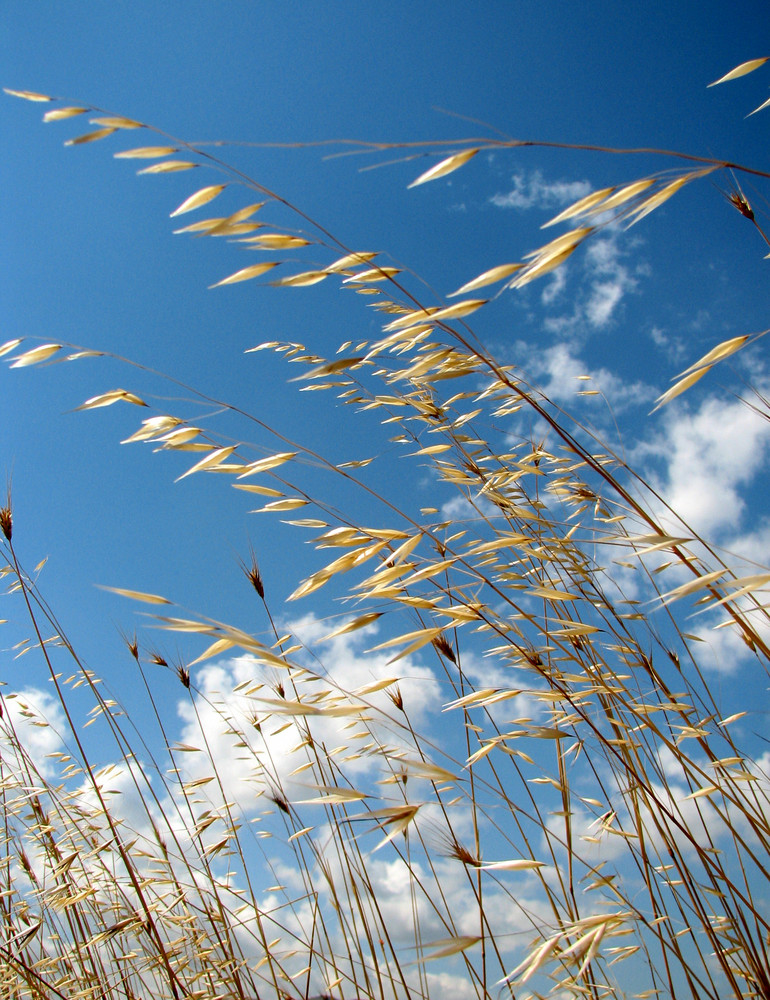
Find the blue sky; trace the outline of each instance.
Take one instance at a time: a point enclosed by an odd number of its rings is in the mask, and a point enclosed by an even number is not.
[[[705,86],[737,64],[770,51],[766,4],[758,2],[609,3],[433,2],[375,4],[247,2],[92,3],[4,0],[0,57],[4,87],[36,91],[131,117],[190,142],[228,141],[215,153],[289,201],[349,246],[382,251],[382,262],[408,269],[411,288],[432,305],[487,268],[518,259],[550,238],[538,228],[579,196],[677,165],[655,154],[620,155],[540,147],[486,150],[453,175],[410,190],[407,186],[435,160],[408,149],[362,154],[328,140],[411,142],[504,136],[541,142],[677,150],[767,169],[767,111],[744,117],[766,99],[769,67],[718,88]],[[40,124],[47,106],[5,97],[0,104],[5,152],[1,213],[3,341],[19,338],[72,344],[128,358],[256,415],[337,462],[388,453],[387,433],[347,418],[325,393],[299,392],[294,370],[267,352],[243,354],[264,340],[297,341],[328,358],[342,342],[376,338],[378,315],[330,282],[307,289],[268,289],[259,280],[210,290],[209,286],[257,258],[226,242],[174,234],[170,214],[190,193],[220,177],[204,171],[136,177],[141,161],[113,159],[113,152],[146,142],[124,132],[88,146],[62,147],[86,119]],[[767,566],[770,561],[766,424],[734,399],[746,381],[768,388],[765,341],[710,374],[682,400],[649,415],[670,380],[721,340],[763,330],[768,322],[767,246],[722,196],[731,179],[721,174],[699,180],[630,230],[609,227],[574,255],[564,268],[518,291],[504,291],[471,322],[475,333],[498,359],[515,366],[643,469],[677,510],[718,544]],[[287,610],[282,601],[318,563],[305,543],[212,475],[176,480],[192,463],[184,454],[153,455],[146,444],[120,445],[144,415],[128,406],[72,413],[86,398],[120,386],[201,420],[217,406],[176,402],[190,393],[108,359],[2,371],[0,470],[12,479],[16,541],[28,568],[47,558],[40,585],[85,661],[131,704],[135,693],[121,688],[130,667],[118,633],[139,623],[130,605],[95,584],[160,593],[197,612],[247,628],[262,628],[237,562],[254,545],[274,610],[316,635],[318,616],[338,612],[323,599]],[[435,485],[427,473],[406,481],[387,462],[372,482],[415,511],[436,501]],[[11,620],[2,648],[3,681],[29,689],[38,683],[31,657],[12,658],[25,626]],[[714,684],[728,686],[743,653],[719,633],[713,641]],[[763,181],[740,181],[758,214],[768,208]],[[284,209],[262,209],[270,225],[301,227]],[[589,374],[602,396],[576,397],[578,374]],[[240,441],[247,430],[224,414],[215,426]],[[244,203],[233,186],[221,196],[222,213]],[[360,646],[344,642],[336,651],[344,663],[360,658]],[[309,468],[335,503],[348,499]],[[366,519],[365,500],[354,497],[355,515]],[[756,724],[765,726],[765,691]],[[203,687],[223,679],[201,674]],[[183,215],[180,226],[207,214]]]

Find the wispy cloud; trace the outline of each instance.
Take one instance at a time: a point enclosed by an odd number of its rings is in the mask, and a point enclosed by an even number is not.
[[[590,331],[604,329],[617,318],[620,306],[625,296],[637,290],[639,277],[643,276],[647,270],[644,264],[637,264],[632,270],[625,261],[625,252],[621,246],[619,230],[609,229],[605,235],[588,240],[583,258],[578,258],[581,287],[573,298],[573,310],[568,314],[547,316],[543,323],[546,329],[558,335],[564,335],[586,330]],[[543,305],[548,306],[554,303],[559,296],[547,288],[542,297]],[[560,293],[566,284],[566,274],[555,291]]]
[[[536,381],[540,389],[554,402],[573,402],[578,394],[599,392],[616,413],[635,405],[651,403],[657,394],[653,387],[642,382],[629,382],[602,367],[593,368],[576,353],[573,344],[562,342],[545,349],[521,342],[516,345],[518,358],[522,358],[521,365],[529,377]]]
[[[490,202],[499,208],[525,210],[536,208],[548,209],[564,206],[585,196],[593,189],[588,180],[572,181],[563,180],[547,181],[539,170],[514,174],[511,179],[512,185],[509,191],[497,193],[490,198]]]

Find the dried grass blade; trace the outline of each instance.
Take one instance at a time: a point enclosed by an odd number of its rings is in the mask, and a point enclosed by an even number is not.
[[[674,398],[687,390],[708,372],[712,366],[707,365],[691,373],[677,382],[668,391],[663,394],[656,400],[656,404],[651,412],[655,412]]]
[[[547,228],[566,220],[577,217],[596,205],[615,191],[615,187],[609,187],[593,192],[581,198],[566,208],[556,216],[546,223],[541,226],[541,228]]]
[[[770,98],[769,98],[751,112],[745,117],[750,117],[760,111],[769,106],[770,106]]]
[[[221,286],[251,279],[260,275],[277,266],[279,262],[263,262],[239,270],[209,287],[214,288]]]
[[[51,344],[45,344],[25,352],[14,359],[10,367],[14,368],[30,366],[46,360],[61,350],[62,345],[50,343]]]
[[[347,634],[365,627],[371,624],[383,615],[379,612],[366,613],[344,624],[321,638],[319,641],[323,642],[339,636]],[[371,693],[394,683],[394,679],[388,679],[384,681],[378,681],[371,685],[367,685],[363,688],[358,689],[355,693],[359,695]]]
[[[465,951],[477,944],[482,939],[478,936],[458,936],[423,944],[422,948],[436,948],[437,950],[421,957],[412,964],[422,964],[436,959],[448,957]]]
[[[200,655],[189,663],[188,666],[193,666],[207,659],[225,652],[234,647],[234,642],[227,638],[220,638],[213,643]]]
[[[322,794],[318,796],[310,799],[300,800],[296,804],[322,804],[326,805],[341,804],[364,800],[370,797],[368,794],[355,789],[343,787],[331,786],[317,786],[317,790]]]
[[[514,288],[520,288],[539,277],[543,276],[560,266],[575,250],[577,246],[570,246],[558,253],[536,261],[522,272],[520,276],[511,282],[509,287]]]
[[[354,356],[335,360],[331,362],[327,362],[312,368],[302,375],[298,376],[290,381],[300,381],[313,379],[338,373],[358,365],[364,360],[364,356]]]
[[[382,266],[367,269],[362,272],[358,272],[343,279],[343,285],[354,284],[365,284],[385,281],[401,273],[402,269],[390,266]]]
[[[210,185],[200,189],[179,205],[179,207],[170,214],[172,218],[196,209],[211,201],[219,195],[225,188],[227,184],[220,184],[216,185]]]
[[[144,147],[139,147],[114,153],[114,158],[132,158],[148,159],[164,157],[178,152],[178,148],[171,146],[148,146]]]
[[[133,590],[100,585],[101,589],[132,599],[147,603],[170,605],[172,602],[161,596],[153,594]]]
[[[118,129],[125,129],[144,128],[144,124],[135,120],[121,116],[108,116],[90,119],[90,123],[106,127]]]
[[[236,446],[227,446],[215,450],[203,458],[175,480],[176,483],[196,472],[214,468],[219,465],[236,450]]]
[[[186,161],[165,161],[142,169],[136,172],[139,175],[182,171],[195,168],[199,166],[197,163]]]
[[[681,373],[683,376],[703,367],[712,365],[735,353],[742,348],[749,339],[749,335],[742,335],[722,342],[709,351],[709,352]]]
[[[0,357],[10,352],[20,345],[23,341],[22,338],[16,338],[6,342],[0,346]]]
[[[632,536],[627,539],[629,543],[633,545],[635,549],[635,554],[639,556],[663,549],[672,549],[692,542],[694,538],[685,536],[672,536],[665,534],[648,534],[646,535]],[[643,546],[640,549],[635,547],[639,545]]]
[[[499,281],[522,269],[525,265],[521,263],[499,265],[482,273],[453,292],[447,297],[454,297]]]
[[[458,169],[466,163],[479,152],[479,148],[472,148],[453,155],[441,161],[422,174],[408,186],[409,189],[444,176]]]
[[[238,477],[239,479],[273,469],[291,460],[297,456],[299,452],[288,452],[276,454],[249,464]]]
[[[650,197],[641,202],[632,212],[633,218],[628,227],[634,225],[676,194],[684,185],[694,180],[712,173],[717,167],[710,167],[703,170],[690,172],[670,182]]]
[[[520,858],[516,859],[487,863],[479,866],[480,870],[487,871],[516,871],[537,869],[545,866],[545,862],[541,862],[532,859]]]
[[[469,299],[437,310],[431,317],[431,322],[438,322],[462,318],[474,312],[486,304],[488,300],[476,299]]]
[[[240,241],[249,245],[249,249],[289,249],[302,247],[310,245],[310,241],[304,238],[280,233],[265,233]]]
[[[54,109],[45,113],[43,117],[43,122],[48,122],[66,119],[87,112],[89,108],[71,106],[62,108]]]
[[[122,440],[121,443],[129,443],[138,441],[151,439],[174,429],[181,423],[181,419],[167,415],[160,415],[142,421],[141,427],[135,432],[127,438]]]
[[[309,504],[308,500],[298,497],[287,497],[267,504],[261,508],[251,513],[268,512],[281,512],[295,509]]]
[[[84,144],[103,139],[117,131],[117,127],[105,127],[76,137],[72,139],[65,141],[64,146],[70,146]]]
[[[709,586],[725,574],[726,569],[720,569],[706,574],[677,587],[663,595],[661,599],[663,604],[665,605]]]
[[[576,246],[589,235],[593,232],[593,227],[583,226],[569,231],[556,238],[539,248],[526,254],[524,259],[531,259],[535,263],[540,260],[548,258],[562,251],[563,249]]]
[[[55,99],[53,97],[30,91],[24,90],[17,90],[6,88],[2,88],[6,94],[34,102],[49,102]]]
[[[325,270],[331,273],[341,271],[370,261],[378,255],[378,252],[362,252],[358,253],[351,253],[344,256],[333,262]]]
[[[79,406],[75,408],[75,411],[84,410],[108,406],[118,401],[122,400],[140,406],[148,406],[145,402],[133,394],[123,389],[117,389],[92,397]]]
[[[767,62],[770,57],[764,57],[756,59],[750,60],[740,64],[724,75],[706,86],[711,87],[738,78],[755,70]]]
[[[316,284],[326,279],[330,275],[324,270],[315,270],[295,274],[272,283],[276,286],[289,287],[304,287]]]

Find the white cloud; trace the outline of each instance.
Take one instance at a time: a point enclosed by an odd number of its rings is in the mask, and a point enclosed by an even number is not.
[[[48,692],[34,687],[3,695],[3,711],[0,726],[0,752],[6,763],[15,759],[17,768],[28,769],[45,779],[52,779],[58,772],[58,767],[52,759],[51,754],[65,751],[64,735],[69,731],[64,713],[57,699]]]
[[[710,396],[695,411],[685,403],[664,411],[663,427],[653,440],[636,450],[641,459],[652,457],[664,463],[663,472],[653,476],[653,484],[676,514],[695,531],[711,539],[718,535],[734,539],[740,545],[741,522],[746,506],[743,491],[756,477],[766,462],[770,440],[770,427],[765,419],[739,400],[729,402]],[[661,517],[673,527],[675,523],[670,514],[662,512]]]
[[[654,325],[650,330],[649,334],[653,342],[665,355],[671,362],[677,364],[681,363],[686,356],[687,351],[685,343],[681,337],[673,335],[661,327]]]
[[[548,306],[556,300],[564,290],[567,280],[568,269],[567,265],[563,265],[551,274],[550,281],[543,290],[541,294],[541,301],[544,306]]]
[[[411,722],[417,727],[443,703],[441,689],[432,671],[410,656],[390,665],[395,649],[367,653],[366,647],[376,645],[376,624],[319,644],[319,639],[333,628],[310,613],[288,625],[293,634],[324,657],[325,670],[308,657],[307,662],[314,672],[266,670],[250,655],[204,666],[194,678],[200,694],[193,703],[180,702],[180,716],[185,720],[180,742],[205,749],[203,753],[186,755],[187,777],[199,777],[211,771],[210,759],[229,762],[220,775],[227,796],[253,810],[255,789],[263,794],[277,792],[291,801],[312,798],[319,768],[303,766],[314,760],[315,746],[322,757],[333,752],[350,778],[365,782],[383,767],[384,758],[405,748],[415,751],[402,717],[387,693],[398,689]],[[359,698],[348,693],[386,678],[397,678],[398,684]],[[294,714],[292,706],[300,700],[319,710],[317,714]],[[303,654],[296,652],[291,659],[301,663]],[[367,710],[354,711],[364,701]],[[363,749],[367,743],[374,748],[371,753]]]
[[[625,286],[623,280],[613,280],[615,281],[596,282],[592,285],[591,294],[585,306],[585,317],[591,327],[598,328],[606,326],[610,321],[625,292]]]
[[[538,169],[529,173],[521,172],[513,175],[511,179],[513,185],[508,192],[496,194],[490,198],[491,203],[500,208],[512,208],[522,210],[533,208],[548,209],[567,205],[590,193],[592,188],[587,180],[575,181],[546,181]]]
[[[651,402],[657,396],[652,387],[640,382],[629,383],[604,368],[593,369],[574,352],[574,347],[564,341],[545,349],[522,343],[516,344],[520,357],[526,352],[521,364],[528,376],[536,380],[547,397],[556,402],[574,401],[577,393],[598,390],[615,412],[620,412],[627,407]]]

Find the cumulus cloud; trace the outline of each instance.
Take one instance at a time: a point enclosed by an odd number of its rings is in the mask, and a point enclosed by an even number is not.
[[[739,400],[728,402],[710,396],[695,409],[685,403],[665,411],[661,430],[652,440],[636,449],[640,459],[653,459],[662,470],[652,473],[653,484],[678,516],[694,530],[708,538],[729,537],[737,542],[741,534],[740,525],[746,506],[743,491],[756,477],[766,463],[770,441],[770,429],[766,420]],[[672,516],[661,512],[661,517],[674,526]]]
[[[6,761],[17,760],[19,767],[27,768],[48,781],[57,774],[57,767],[50,754],[65,751],[65,737],[68,727],[64,713],[58,701],[48,692],[34,687],[3,695],[2,721],[0,725],[0,752]]]
[[[314,672],[265,670],[252,656],[243,656],[205,666],[196,674],[197,699],[179,704],[183,724],[181,742],[202,749],[199,754],[187,754],[187,772],[193,778],[210,772],[209,759],[229,762],[221,775],[226,794],[245,807],[253,808],[255,794],[272,794],[278,790],[291,801],[312,798],[314,777],[314,746],[334,754],[344,765],[346,774],[365,782],[383,767],[383,757],[412,747],[412,742],[388,693],[398,690],[410,719],[417,726],[442,703],[441,689],[433,672],[411,656],[390,664],[394,649],[368,653],[366,648],[377,644],[376,624],[318,645],[321,637],[331,631],[330,625],[309,614],[289,624],[290,631],[304,643],[323,653],[326,670],[316,675],[321,668],[308,657]],[[391,677],[395,684],[361,697],[350,693]],[[295,662],[303,656],[299,651],[292,656]],[[308,714],[297,705],[302,700]]]

